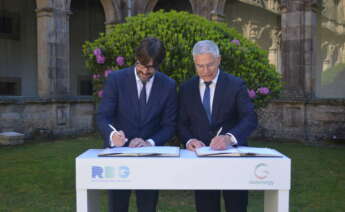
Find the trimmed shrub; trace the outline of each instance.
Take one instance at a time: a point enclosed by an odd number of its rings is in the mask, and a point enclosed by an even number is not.
[[[92,42],[87,41],[83,46],[83,55],[85,56],[87,68],[92,71],[93,77],[94,93],[96,97],[101,97],[103,84],[108,74],[113,71],[133,65],[135,61],[134,54],[135,49],[141,40],[148,36],[156,37],[163,41],[167,50],[166,57],[160,68],[162,72],[168,75],[180,83],[195,75],[195,69],[191,52],[194,45],[197,41],[204,40],[212,40],[218,44],[222,58],[221,69],[225,71],[241,78],[246,82],[249,94],[257,108],[263,107],[273,98],[277,97],[281,89],[280,77],[273,66],[268,63],[267,53],[245,38],[233,29],[228,27],[225,23],[219,23],[208,20],[202,17],[184,12],[178,12],[174,11],[168,12],[159,11],[154,13],[144,14],[127,18],[125,23],[114,26],[112,30],[107,34],[101,33],[99,38]]]

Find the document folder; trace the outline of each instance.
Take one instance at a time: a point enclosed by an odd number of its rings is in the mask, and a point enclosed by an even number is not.
[[[247,147],[248,146],[230,147],[229,149],[223,150],[212,150],[210,147],[206,146],[208,147],[203,147],[196,149],[196,154],[201,157],[208,156],[225,156],[236,157],[243,156],[264,157],[280,157],[283,155],[282,154],[275,150],[270,148]]]
[[[127,147],[121,147],[109,148],[105,149],[98,154],[98,156],[109,157],[120,157],[139,156],[157,156],[174,157],[178,157],[180,153],[180,149],[179,147],[165,146],[153,146],[155,147],[149,146],[151,147],[139,147],[135,148]]]

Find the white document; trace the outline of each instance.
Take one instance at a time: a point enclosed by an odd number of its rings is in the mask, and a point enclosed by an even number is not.
[[[151,146],[149,147],[139,147],[135,148],[127,147],[123,147],[107,148],[100,152],[98,155],[99,156],[117,157],[122,156],[163,156],[178,157],[180,152],[180,148],[179,147],[167,146]]]
[[[230,147],[229,149],[223,150],[213,150],[208,146],[204,147],[203,147],[196,149],[196,152],[197,156],[238,156],[244,156],[265,157],[280,157],[283,155],[277,151],[273,149],[269,148],[247,147],[248,146]]]

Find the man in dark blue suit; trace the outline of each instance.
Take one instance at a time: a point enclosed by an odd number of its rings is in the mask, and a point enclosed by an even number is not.
[[[197,42],[193,49],[193,57],[197,75],[181,85],[179,92],[178,133],[181,141],[185,145],[188,150],[194,151],[198,148],[209,145],[212,149],[219,150],[223,150],[235,145],[247,145],[246,139],[256,127],[257,123],[257,119],[252,102],[248,96],[247,89],[244,82],[240,79],[230,74],[225,73],[219,69],[221,58],[218,47],[214,42],[207,40]],[[198,212],[220,212],[220,198],[221,192],[210,190],[201,191],[195,191],[195,197],[196,207]],[[239,212],[246,211],[248,199],[248,191],[242,190],[222,190],[226,211]],[[220,129],[220,135],[216,135]]]
[[[116,71],[109,75],[106,83],[104,89],[103,97],[100,104],[96,119],[98,127],[104,139],[104,147],[114,147],[127,146],[131,147],[156,146],[164,145],[175,133],[176,123],[177,103],[176,82],[164,74],[158,71],[159,66],[163,61],[165,54],[165,49],[163,43],[159,40],[155,38],[145,38],[136,50],[136,62],[134,66],[124,69]],[[158,199],[158,191],[154,190],[136,190],[137,207],[139,212],[151,212],[156,211],[156,206]],[[130,190],[111,190],[109,193],[109,211],[114,212],[119,212],[128,211]],[[113,129],[108,125],[113,125]]]

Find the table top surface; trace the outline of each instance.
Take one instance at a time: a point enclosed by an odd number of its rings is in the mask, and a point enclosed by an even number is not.
[[[163,159],[169,159],[169,160],[173,159],[177,160],[182,159],[195,159],[208,160],[213,159],[211,160],[218,159],[236,159],[251,160],[255,160],[259,158],[261,159],[265,159],[286,160],[290,160],[290,158],[281,153],[277,151],[280,155],[282,157],[262,157],[248,156],[242,157],[244,156],[238,157],[230,156],[219,156],[211,157],[213,156],[203,157],[198,157],[194,152],[184,149],[180,149],[180,156],[178,157],[171,157],[153,156],[135,157],[137,156],[126,157],[120,156],[122,157],[99,157],[98,154],[105,149],[89,149],[80,155],[76,158],[77,160],[84,159],[91,159],[110,160],[117,159],[121,158],[132,159],[138,160],[137,159],[143,160],[159,158],[160,160]]]

